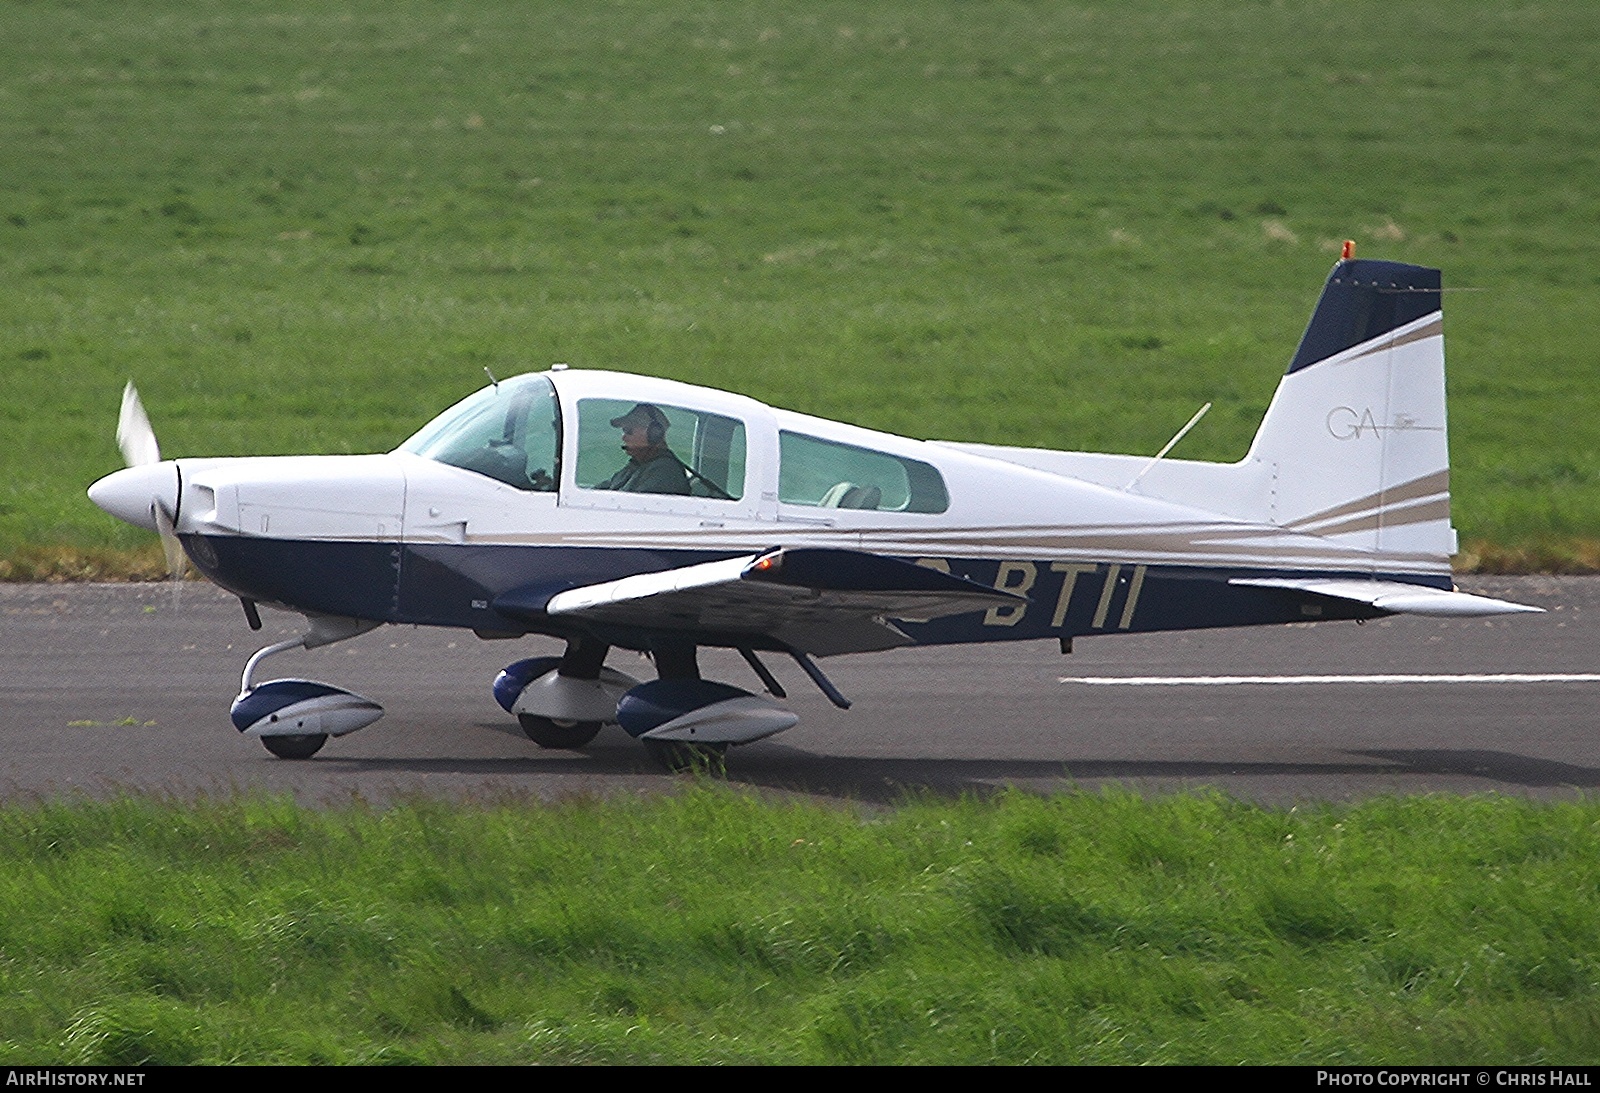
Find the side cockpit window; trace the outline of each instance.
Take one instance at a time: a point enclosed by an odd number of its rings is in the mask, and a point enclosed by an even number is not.
[[[938,514],[947,510],[950,498],[938,470],[925,462],[784,430],[780,435],[779,500],[784,503],[817,507]]]
[[[739,500],[745,492],[746,432],[743,421],[722,415],[669,404],[608,399],[585,399],[578,401],[578,449],[575,479],[580,488],[633,493],[672,494],[722,500]]]
[[[521,490],[554,493],[560,474],[559,462],[561,425],[559,408],[551,382],[542,375],[530,375],[502,381],[473,395],[441,414],[397,449],[485,475]]]

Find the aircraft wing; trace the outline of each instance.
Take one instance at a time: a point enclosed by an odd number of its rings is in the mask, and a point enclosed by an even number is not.
[[[782,548],[763,553],[636,576],[557,592],[543,606],[548,615],[652,629],[708,631],[771,637],[797,651],[821,656],[888,649],[912,642],[891,620],[919,621],[1028,601],[1026,597],[889,557],[851,550],[819,548]]]
[[[1479,596],[1393,581],[1329,578],[1232,578],[1230,585],[1289,589],[1365,604],[1385,611],[1441,617],[1470,617],[1517,613],[1542,612],[1542,608]]]

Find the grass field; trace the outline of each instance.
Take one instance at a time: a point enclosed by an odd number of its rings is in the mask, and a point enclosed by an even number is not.
[[[383,810],[305,811],[279,800],[170,806],[146,801],[6,807],[0,820],[0,1063],[549,1062],[1590,1064],[1600,1059],[1600,962],[1592,926],[1600,912],[1600,805],[1430,797],[1284,812],[1207,797],[1076,796],[908,803],[885,812],[757,800],[704,786],[674,797],[556,806],[451,807],[422,803]]]
[[[563,361],[723,385],[783,406],[919,436],[1152,453],[1205,400],[1217,407],[1175,454],[1223,460],[1242,455],[1343,238],[1361,252],[1445,269],[1457,523],[1479,565],[1600,565],[1600,351],[1591,333],[1600,281],[1600,5],[1511,0],[1052,3],[885,0],[829,3],[196,0],[0,3],[0,579],[159,572],[159,548],[86,503],[85,484],[119,464],[111,433],[122,383],[137,380],[168,456],[386,450],[485,378]],[[0,1062],[1400,1062],[1595,1063],[1600,1036],[1598,807],[1428,798],[1281,813],[1208,797],[913,802],[881,813],[755,801],[722,788],[651,800],[308,812],[279,801],[7,805],[0,819]]]
[[[494,3],[12,2],[0,57],[0,568],[14,578],[118,567],[152,543],[88,506],[82,487],[118,464],[111,433],[121,383],[138,380],[168,455],[386,450],[493,369],[499,375],[560,362],[643,371],[733,388],[777,404],[924,437],[1151,452],[1206,399],[1217,407],[1177,454],[1230,460],[1242,454],[1342,238],[1357,238],[1363,254],[1439,265],[1458,292],[1447,297],[1456,524],[1492,557],[1600,561],[1600,351],[1593,340],[1600,234],[1600,6],[1555,3],[1353,2],[724,4],[701,2]]]

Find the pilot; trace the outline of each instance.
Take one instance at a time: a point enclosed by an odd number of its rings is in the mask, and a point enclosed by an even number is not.
[[[644,493],[688,495],[690,491],[689,479],[681,460],[668,448],[665,438],[669,423],[665,413],[653,404],[639,403],[627,413],[610,421],[611,426],[622,429],[622,446],[629,456],[629,462],[611,478],[597,485],[596,489]]]

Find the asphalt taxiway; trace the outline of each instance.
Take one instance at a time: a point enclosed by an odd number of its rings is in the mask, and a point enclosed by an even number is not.
[[[1463,578],[1462,589],[1545,607],[1549,613],[1474,620],[1395,618],[1380,621],[1080,639],[1069,657],[1048,642],[904,650],[826,660],[822,666],[855,707],[835,711],[792,664],[769,658],[802,721],[784,735],[729,752],[730,780],[736,784],[868,801],[892,800],[909,792],[961,793],[1011,785],[1044,792],[1118,784],[1146,793],[1211,787],[1238,797],[1280,804],[1411,792],[1504,793],[1555,799],[1593,793],[1600,778],[1600,578]],[[268,661],[259,677],[308,676],[346,687],[383,703],[387,717],[303,762],[280,761],[233,729],[227,715],[245,659],[258,647],[300,632],[299,616],[263,610],[265,629],[251,633],[236,599],[193,581],[174,591],[171,585],[0,585],[0,800],[142,790],[188,798],[246,791],[288,793],[307,803],[374,802],[410,795],[553,798],[668,789],[681,780],[657,771],[638,745],[613,725],[583,752],[542,751],[492,702],[488,683],[511,660],[560,650],[550,641],[482,642],[467,632],[387,627],[323,650],[290,652]],[[760,686],[735,654],[703,654],[703,674],[754,690]],[[611,666],[645,679],[651,666],[630,653],[613,653]]]

